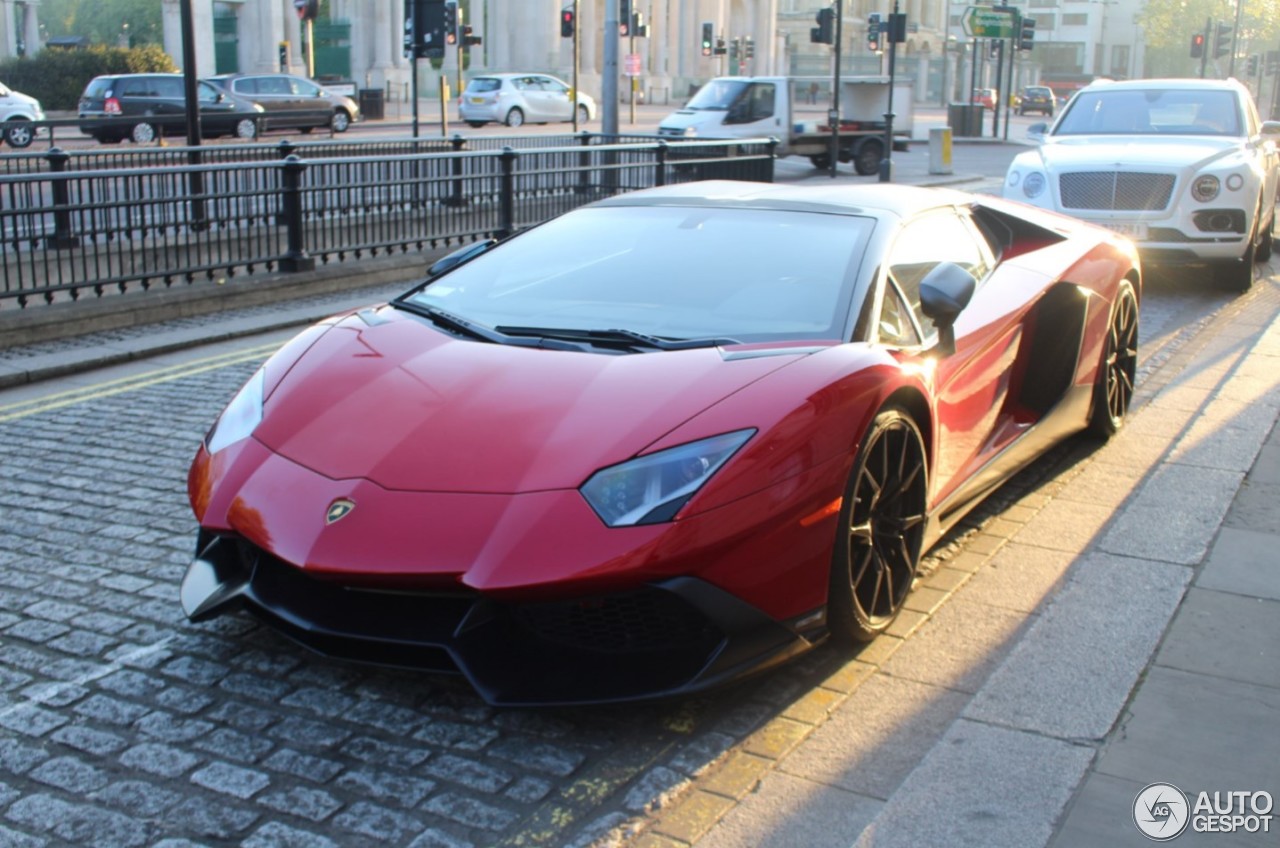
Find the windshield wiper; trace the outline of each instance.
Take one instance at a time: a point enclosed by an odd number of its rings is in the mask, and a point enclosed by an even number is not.
[[[465,336],[490,343],[562,350],[584,350],[583,344],[564,343],[571,340],[559,340],[552,337],[540,338],[532,338],[504,333],[500,328],[493,328],[471,321],[439,308],[404,299],[398,299],[391,302],[392,306],[406,310],[427,319],[439,326]]]
[[[671,351],[740,344],[736,339],[720,337],[677,339],[663,338],[625,329],[589,330],[511,326],[498,326],[497,331],[514,336],[533,336],[574,341],[580,341],[599,346],[620,346]]]

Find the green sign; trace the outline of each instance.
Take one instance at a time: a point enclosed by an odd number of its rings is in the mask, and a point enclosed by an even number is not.
[[[988,7],[968,6],[963,16],[962,23],[965,34],[971,37],[986,38],[1012,38],[1016,35],[1014,13],[1005,11],[995,11]]]

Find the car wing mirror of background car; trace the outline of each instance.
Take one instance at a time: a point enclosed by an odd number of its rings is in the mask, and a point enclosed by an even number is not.
[[[496,239],[492,238],[461,247],[438,260],[430,266],[427,271],[428,278],[433,278],[469,261],[489,250],[498,243]]]
[[[969,304],[976,287],[976,279],[968,270],[954,263],[941,262],[928,272],[920,283],[921,308],[925,315],[934,322],[939,332],[938,352],[943,356],[951,356],[955,351],[954,324],[960,312]]]

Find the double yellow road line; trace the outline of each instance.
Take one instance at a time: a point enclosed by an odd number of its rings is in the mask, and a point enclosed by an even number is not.
[[[0,423],[124,393],[243,363],[263,360],[281,346],[281,341],[155,369],[142,374],[110,380],[33,399],[0,406]]]

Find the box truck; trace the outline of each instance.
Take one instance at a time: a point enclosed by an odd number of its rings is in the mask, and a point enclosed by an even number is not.
[[[684,107],[662,119],[658,135],[672,137],[725,138],[775,137],[779,140],[778,156],[806,155],[817,169],[830,167],[831,126],[829,117],[831,79],[814,77],[732,76],[714,78],[701,87]],[[884,156],[885,115],[889,110],[890,77],[884,76],[857,76],[840,80],[837,161],[852,162],[858,175],[875,175]],[[904,149],[912,133],[914,96],[912,80],[896,79],[892,84],[894,149]]]

